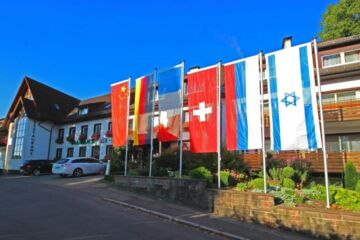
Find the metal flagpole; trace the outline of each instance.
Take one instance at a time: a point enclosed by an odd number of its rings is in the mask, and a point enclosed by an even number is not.
[[[323,113],[322,97],[321,86],[320,75],[319,71],[318,54],[317,41],[314,37],[313,41],[315,57],[316,69],[317,80],[318,88],[319,99],[320,115],[321,128],[322,142],[323,159],[324,163],[325,186],[326,188],[326,200],[327,208],[330,208],[329,186],[328,173],[327,159],[327,155],[325,139],[324,120]]]
[[[221,116],[221,77],[222,73],[221,68],[221,61],[219,61],[218,66],[218,95],[217,114],[217,132],[218,150],[218,189],[222,188],[221,187],[221,175],[220,177],[221,169],[221,137],[220,133],[221,129],[220,130]]]
[[[152,109],[151,127],[150,139],[151,143],[150,152],[149,171],[149,177],[153,176],[152,175],[152,168],[153,150],[153,139],[154,123],[154,119],[155,101],[156,88],[157,74],[157,69],[155,69],[153,79],[153,83],[152,81],[153,86]]]
[[[263,56],[262,51],[259,52],[260,70],[260,81],[261,101],[261,114],[262,134],[262,153],[263,167],[263,171],[264,177],[263,175],[264,181],[264,193],[267,193],[267,189],[266,166],[266,158],[265,139],[265,129],[264,110],[264,99],[263,80]]]
[[[181,86],[180,95],[181,93],[180,99],[181,103],[180,118],[180,136],[179,146],[180,150],[179,157],[180,157],[179,162],[179,177],[182,178],[182,171],[183,145],[183,104],[184,92],[183,88],[184,82],[184,71],[185,71],[184,67],[185,61],[182,61],[181,66]]]
[[[129,121],[130,103],[130,98],[131,90],[130,92],[131,84],[131,77],[129,77],[128,82],[128,101],[127,106],[128,104],[127,113],[127,117],[126,134],[126,148],[125,157],[124,176],[127,176],[127,172],[128,158],[128,145],[129,139],[128,135],[129,127]]]

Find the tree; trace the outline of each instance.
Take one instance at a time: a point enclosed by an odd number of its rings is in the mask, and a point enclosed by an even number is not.
[[[326,40],[355,35],[360,34],[360,0],[340,0],[338,4],[333,4],[329,5],[325,13],[323,14],[321,24],[321,30],[319,36],[322,40]]]

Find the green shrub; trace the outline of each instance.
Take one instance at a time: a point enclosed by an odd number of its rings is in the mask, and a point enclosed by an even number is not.
[[[252,187],[251,188],[258,190],[263,190],[264,188],[264,179],[262,178],[257,178],[253,180],[248,184]]]
[[[231,175],[231,173],[226,171],[221,171],[220,173],[220,177],[221,183],[225,186],[229,186]]]
[[[305,199],[304,198],[304,197],[300,195],[292,189],[286,188],[284,188],[279,191],[275,191],[270,193],[276,198],[281,199],[281,200],[284,204],[290,206],[294,206],[303,203]]]
[[[352,190],[355,190],[357,182],[359,178],[359,173],[357,173],[355,166],[353,163],[353,162],[350,161],[345,164],[344,176],[344,180],[345,188]]]
[[[114,182],[114,176],[110,175],[105,175],[104,178],[104,180],[112,182]]]
[[[213,177],[211,173],[207,168],[203,167],[198,167],[194,169],[189,171],[189,176],[194,179],[201,179],[205,180],[209,183],[212,183],[213,181]]]
[[[292,179],[288,178],[284,178],[283,183],[283,187],[286,188],[291,189],[295,189],[295,183]]]
[[[282,181],[283,179],[283,169],[281,168],[272,168],[269,170],[269,174],[272,180],[278,181]]]
[[[360,193],[360,178],[357,183],[355,191],[359,193]]]
[[[246,183],[237,183],[236,188],[237,191],[246,191],[248,188],[248,184]]]
[[[283,174],[284,178],[288,178],[291,179],[294,175],[295,172],[293,168],[288,166],[286,167],[284,167],[283,170]]]
[[[338,188],[335,195],[335,203],[339,206],[344,209],[360,212],[360,193],[350,190],[343,188]]]

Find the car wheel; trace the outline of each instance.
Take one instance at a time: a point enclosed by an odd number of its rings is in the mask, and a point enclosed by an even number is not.
[[[67,177],[67,174],[60,174],[60,177],[64,178]]]
[[[39,176],[41,173],[39,169],[35,169],[33,172],[34,177],[35,176]]]
[[[83,174],[83,170],[80,168],[76,168],[73,173],[73,176],[76,177],[81,177]]]

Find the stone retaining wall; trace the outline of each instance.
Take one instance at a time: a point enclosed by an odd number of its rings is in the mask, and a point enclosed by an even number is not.
[[[346,239],[360,239],[360,214],[338,210],[321,208],[287,207],[282,205],[274,206],[274,199],[271,195],[258,193],[230,191],[218,191],[214,198],[214,215],[236,218],[249,222],[257,222],[274,227],[282,227],[298,231],[309,232],[316,236],[319,236],[331,239],[335,238]]]
[[[115,176],[114,179],[115,184],[121,187],[129,190],[133,190],[151,194],[156,196],[160,198],[168,199],[168,200],[199,208],[208,210],[212,201],[211,200],[212,198],[208,196],[207,185],[206,181],[201,180],[187,179],[164,178],[160,177],[136,177],[130,176],[126,177],[122,176]]]
[[[319,208],[288,207],[281,205],[275,206],[273,196],[268,194],[248,192],[240,192],[233,190],[215,190],[206,188],[206,182],[201,180],[181,179],[153,177],[132,177],[114,176],[115,183],[122,188],[139,192],[143,192],[151,194],[161,198],[198,208],[207,210],[219,216],[223,216],[240,219],[249,222],[257,222],[274,227],[282,227],[298,231],[308,232],[314,235],[328,238],[353,239],[360,239],[360,214],[338,210]]]

